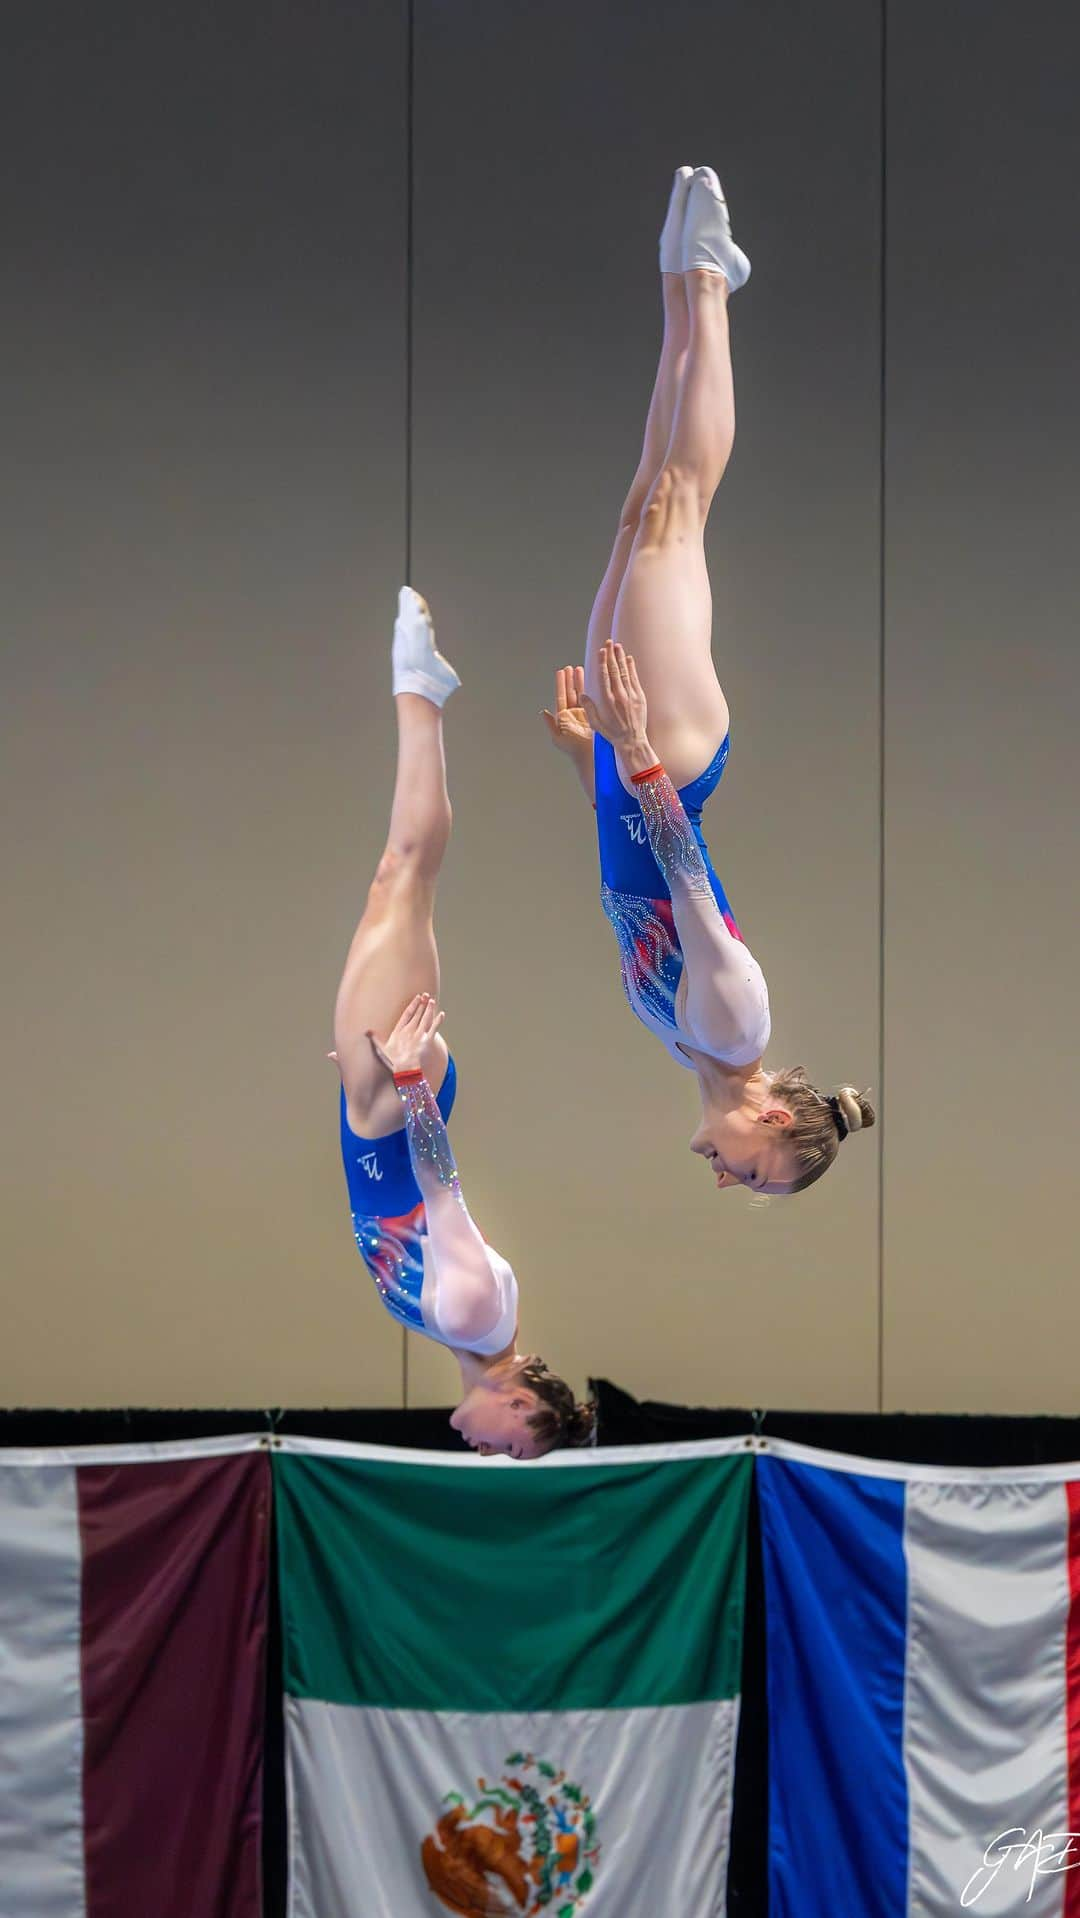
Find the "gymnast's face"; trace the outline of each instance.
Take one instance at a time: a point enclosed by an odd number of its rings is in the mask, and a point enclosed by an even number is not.
[[[740,1186],[757,1193],[778,1196],[789,1192],[794,1173],[784,1136],[792,1121],[792,1114],[783,1107],[766,1107],[758,1114],[740,1111],[705,1118],[690,1142],[690,1150],[705,1159],[721,1191]]]
[[[544,1449],[526,1420],[539,1409],[539,1401],[533,1391],[511,1380],[495,1386],[482,1382],[472,1387],[451,1416],[450,1423],[472,1449],[485,1456],[498,1453],[518,1459],[530,1459],[541,1455]]]

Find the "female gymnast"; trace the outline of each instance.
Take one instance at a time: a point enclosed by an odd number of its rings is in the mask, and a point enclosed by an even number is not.
[[[698,1079],[704,1117],[689,1146],[709,1162],[721,1190],[740,1184],[771,1195],[801,1192],[828,1170],[844,1137],[875,1122],[873,1107],[853,1086],[823,1096],[800,1067],[768,1072],[762,1063],[771,1023],[763,972],[743,940],[701,834],[701,809],[721,778],[729,748],[728,708],[711,657],[711,595],[704,549],[704,524],[734,443],[734,401],[727,300],[749,278],[750,261],[733,242],[724,195],[713,169],[680,167],[659,243],[664,317],[663,343],[638,469],[623,508],[610,561],[592,610],[584,667],[565,667],[556,674],[555,711],[543,714],[554,743],[571,757],[597,812],[603,907],[617,935],[624,988],[634,1013]]]
[[[576,1404],[570,1387],[537,1357],[518,1352],[518,1285],[511,1267],[484,1239],[467,1210],[446,1128],[455,1096],[456,1068],[440,1030],[439,967],[433,920],[436,883],[452,827],[443,744],[442,705],[461,681],[436,647],[428,605],[408,587],[401,589],[392,656],[398,739],[397,772],[387,841],[348,954],[336,1002],[333,1057],[341,1075],[340,1136],[357,1244],[387,1309],[406,1328],[445,1344],[459,1362],[463,1395],[449,1422],[476,1451],[532,1459],[558,1446],[587,1444],[593,1435],[593,1406]]]

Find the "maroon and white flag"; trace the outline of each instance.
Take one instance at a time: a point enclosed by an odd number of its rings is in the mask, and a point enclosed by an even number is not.
[[[258,1436],[174,1444],[0,1452],[0,1911],[32,1918],[259,1918],[263,1717],[270,1509],[269,1458]]]

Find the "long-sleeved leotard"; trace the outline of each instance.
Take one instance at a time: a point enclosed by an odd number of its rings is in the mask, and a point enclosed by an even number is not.
[[[413,1171],[424,1202],[429,1233],[435,1282],[430,1314],[450,1342],[460,1345],[479,1336],[485,1340],[506,1309],[508,1281],[514,1281],[510,1266],[485,1241],[466,1206],[446,1126],[427,1078],[420,1074],[394,1076],[404,1109],[406,1133]]]
[[[350,1129],[342,1096],[342,1145],[357,1244],[388,1310],[404,1325],[450,1346],[489,1354],[503,1350],[513,1340],[517,1324],[518,1288],[511,1266],[485,1241],[467,1209],[446,1128],[457,1081],[452,1059],[438,1098],[423,1076],[405,1078],[397,1085],[403,1108],[404,1128],[377,1140],[362,1139]]]
[[[761,969],[746,945],[705,849],[698,822],[702,805],[722,773],[729,743],[725,740],[710,769],[680,795],[661,765],[634,777],[635,797],[632,801],[619,780],[614,754],[606,741],[596,741],[595,765],[603,879],[602,902],[619,941],[624,988],[633,1010],[684,1066],[690,1064],[678,1041],[733,1065],[749,1064],[762,1056],[770,1031],[767,987]]]

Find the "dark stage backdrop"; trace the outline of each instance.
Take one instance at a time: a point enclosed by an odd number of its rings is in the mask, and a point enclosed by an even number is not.
[[[1068,1411],[1079,1327],[1072,1197],[1076,773],[1076,249],[1071,242],[1080,17],[1062,0],[825,0],[673,0],[661,9],[600,0],[312,0],[309,4],[13,3],[5,14],[4,948],[3,1331],[0,1402],[444,1404],[453,1386],[446,1360],[382,1314],[354,1253],[335,1141],[335,1075],[323,1059],[338,968],[383,838],[393,765],[387,642],[407,555],[466,684],[447,715],[456,828],[438,909],[449,1032],[463,1072],[453,1136],[473,1210],[522,1277],[525,1341],[576,1381],[608,1368],[640,1393],[859,1410]],[[810,1194],[760,1207],[715,1192],[684,1146],[695,1124],[693,1088],[626,1012],[598,899],[591,815],[539,722],[554,666],[580,657],[588,609],[636,456],[660,327],[655,248],[673,166],[715,162],[755,269],[732,309],[740,434],[710,530],[717,658],[733,710],[733,757],[708,823],[719,869],[772,985],[776,1063],[872,1087],[884,1118]]]

